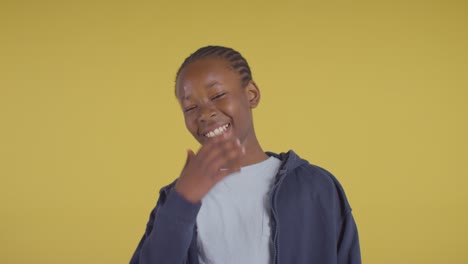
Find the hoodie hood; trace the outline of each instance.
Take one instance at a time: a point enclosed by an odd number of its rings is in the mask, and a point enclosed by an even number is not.
[[[305,160],[299,157],[293,150],[289,150],[288,152],[283,152],[278,154],[271,152],[265,152],[268,156],[272,156],[281,160],[282,162],[279,170],[283,172],[289,172],[303,165],[308,164],[309,163]]]

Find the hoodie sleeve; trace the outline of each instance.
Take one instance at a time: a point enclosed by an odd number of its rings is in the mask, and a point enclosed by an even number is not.
[[[338,254],[338,264],[361,264],[361,260],[359,239],[358,234],[357,227],[350,209],[350,211],[346,215],[342,223],[340,232],[340,236],[338,242],[338,246],[337,250]]]
[[[159,200],[156,206],[151,213],[145,233],[139,243],[137,248],[129,264],[181,264],[186,262],[190,245],[192,241],[194,227],[196,222],[196,218],[202,204],[193,204],[186,200],[182,196],[172,189],[163,203]]]
[[[332,204],[334,219],[336,219],[335,225],[337,260],[337,264],[361,264],[360,246],[357,226],[353,216],[351,208],[344,190],[342,186],[337,179],[337,178],[327,171],[322,168],[319,168],[332,179],[334,187],[334,196]]]

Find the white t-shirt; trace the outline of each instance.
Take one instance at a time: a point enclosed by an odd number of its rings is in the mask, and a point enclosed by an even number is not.
[[[266,264],[271,262],[271,255],[270,206],[269,192],[280,165],[281,161],[273,156],[264,161],[241,168],[241,171],[229,175],[212,188],[208,194],[202,199],[202,205],[197,217],[199,258],[201,264],[235,264],[244,263]]]

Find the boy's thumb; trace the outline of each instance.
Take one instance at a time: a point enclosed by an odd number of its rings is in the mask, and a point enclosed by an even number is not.
[[[190,149],[188,149],[187,152],[187,157],[185,165],[186,166],[191,160],[195,155],[195,153]]]

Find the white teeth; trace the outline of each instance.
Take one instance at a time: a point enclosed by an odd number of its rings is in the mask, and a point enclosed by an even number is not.
[[[215,129],[214,130],[209,132],[204,135],[209,138],[210,138],[220,135],[225,132],[229,125],[230,124],[227,124],[225,125]]]

